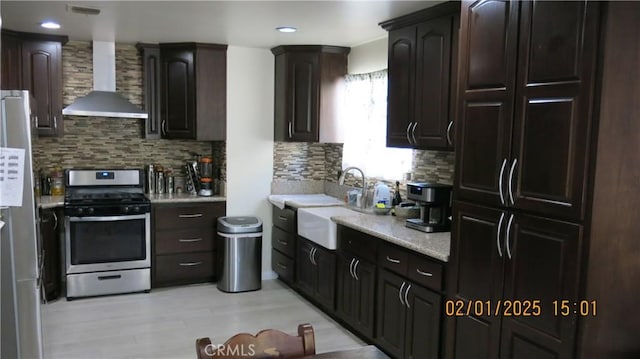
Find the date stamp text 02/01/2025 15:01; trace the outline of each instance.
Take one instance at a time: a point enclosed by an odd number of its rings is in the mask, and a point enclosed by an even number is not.
[[[499,300],[495,301],[487,300],[445,300],[445,314],[448,316],[511,316],[516,317],[539,316],[543,315],[542,300]],[[552,311],[554,316],[560,316],[564,317],[574,315],[595,317],[597,314],[597,300],[581,300],[577,301],[563,300],[552,300],[552,307],[547,309]]]

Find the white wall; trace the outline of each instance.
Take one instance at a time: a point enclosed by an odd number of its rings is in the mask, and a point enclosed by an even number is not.
[[[227,53],[227,138],[226,146],[227,164],[227,216],[257,216],[263,220],[262,265],[262,279],[276,278],[271,269],[271,207],[266,198],[270,195],[273,166],[273,135],[274,57],[269,50],[229,46]]]
[[[358,46],[352,47],[349,55],[348,64],[348,74],[368,73],[380,70],[387,68],[387,60],[388,38],[384,37]]]

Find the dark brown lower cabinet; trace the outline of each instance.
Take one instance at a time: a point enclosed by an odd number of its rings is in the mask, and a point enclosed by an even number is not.
[[[297,245],[296,270],[296,285],[298,289],[309,296],[318,304],[324,308],[333,311],[335,308],[335,285],[336,259],[334,253],[303,238],[300,236]]]
[[[373,338],[374,330],[375,300],[375,292],[376,266],[357,257],[345,255],[337,255],[336,314],[346,322],[356,331],[360,334],[368,338]]]
[[[61,255],[60,251],[61,245],[60,238],[61,240],[63,221],[63,215],[61,207],[54,209],[44,209],[40,210],[40,233],[41,237],[40,250],[41,259],[43,262],[42,266],[43,270],[41,274],[42,278],[43,294],[44,298],[48,301],[59,298],[61,286]]]
[[[437,293],[415,284],[398,275],[382,269],[379,273],[378,286],[377,320],[375,340],[376,344],[395,358],[438,358],[440,354],[440,329],[442,297]]]
[[[479,313],[475,309],[470,313],[460,312],[449,317],[447,325],[447,358],[483,357],[488,358],[572,358],[574,354],[576,313],[571,305],[569,312],[563,313],[559,310],[562,299],[571,304],[578,302],[579,270],[578,254],[583,234],[581,225],[492,208],[457,202],[454,206],[454,224],[450,263],[451,273],[449,298],[456,302],[467,304],[485,303]]]
[[[218,217],[225,215],[226,202],[208,203],[156,204],[152,205],[152,225],[154,229],[152,236],[152,249],[153,253],[152,268],[152,287],[187,284],[214,281],[216,277],[216,223]]]

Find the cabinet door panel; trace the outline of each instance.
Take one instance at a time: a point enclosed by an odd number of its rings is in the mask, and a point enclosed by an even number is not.
[[[22,44],[22,87],[29,91],[35,101],[35,114],[37,117],[37,122],[38,134],[44,136],[56,136],[62,134],[62,119],[61,112],[62,108],[61,99],[61,44],[56,42],[48,41],[24,41]]]
[[[508,213],[491,208],[481,207],[455,201],[453,211],[455,225],[452,232],[451,258],[449,263],[450,273],[449,298],[456,302],[474,300],[496,302],[502,298],[503,280],[503,257],[505,253],[503,235]],[[451,316],[449,320],[447,351],[451,353],[451,357],[466,358],[469,353],[475,353],[472,357],[497,358],[499,351],[501,319],[495,316],[476,317],[472,316]]]
[[[541,300],[540,315],[503,317],[503,349],[508,353],[516,349],[513,337],[524,334],[530,341],[537,342],[545,348],[552,348],[562,357],[568,356],[573,348],[576,318],[572,308],[570,315],[565,317],[554,313],[553,301],[566,299],[571,303],[578,301],[579,263],[578,253],[581,246],[582,229],[579,225],[526,215],[516,215],[511,233],[508,237],[507,248],[512,257],[507,262],[505,278],[504,299],[524,301]]]
[[[389,32],[388,65],[388,97],[387,120],[387,146],[394,147],[411,147],[408,137],[410,123],[414,122],[413,104],[414,100],[412,96],[414,92],[415,81],[414,79],[416,66],[415,64],[416,42],[416,25]]]
[[[316,251],[314,253],[314,260],[317,264],[315,267],[316,284],[315,282],[315,296],[318,302],[331,312],[333,312],[335,308],[336,264],[335,254],[316,247]]]
[[[163,64],[163,82],[162,86],[163,96],[163,106],[162,117],[165,137],[170,138],[195,138],[195,87],[193,82],[194,76],[194,66],[193,51],[161,49]]]
[[[313,296],[314,292],[314,278],[315,274],[314,267],[310,259],[310,254],[313,246],[304,240],[299,240],[297,244],[296,269],[296,285],[300,290],[309,295]]]
[[[522,3],[522,30],[520,34],[519,66],[513,138],[512,158],[519,160],[513,178],[515,207],[540,213],[574,219],[582,219],[584,215],[584,195],[588,170],[588,153],[591,124],[592,103],[598,34],[598,4],[590,2],[552,2],[537,1]],[[552,23],[562,25],[548,26]]]
[[[528,63],[527,80],[528,84],[566,81],[579,81],[581,76],[579,68],[581,64],[581,51],[583,36],[585,5],[586,1],[560,1],[556,2],[540,1],[535,1],[523,4],[522,19],[526,18],[522,25],[524,32],[529,34],[528,41]]]
[[[458,117],[456,127],[456,172],[454,182],[456,198],[496,205],[504,204],[501,194],[500,181],[504,178],[503,163],[510,158],[511,134],[513,119],[513,102],[516,62],[518,15],[517,2],[491,1],[465,1],[462,6],[460,25],[460,67],[458,103]]]
[[[449,107],[450,99],[451,42],[453,17],[445,17],[420,24],[417,28],[417,53],[415,93],[415,119],[417,123],[414,134],[418,147],[447,147],[446,131],[450,120],[452,120]]]
[[[441,295],[421,287],[414,284],[409,290],[408,301],[405,358],[413,359],[430,358],[439,358],[440,348],[440,325],[441,303]]]
[[[378,285],[377,304],[376,343],[393,357],[402,358],[404,354],[406,319],[406,308],[403,301],[401,303],[401,289],[403,294],[408,283],[402,278],[392,273],[382,269],[379,274]]]
[[[289,70],[290,71],[289,78],[290,83],[289,87],[291,102],[291,110],[292,134],[291,138],[296,141],[317,141],[319,128],[318,127],[318,118],[319,84],[318,70],[319,65],[318,54],[312,53],[291,53],[289,60],[291,63]]]
[[[143,88],[144,110],[148,113],[148,117],[145,121],[145,129],[143,133],[146,139],[157,139],[161,137],[161,131],[160,127],[162,122],[161,114],[162,108],[160,98],[161,67],[160,50],[158,45],[144,44],[136,45],[141,52],[143,69]]]
[[[342,256],[338,256],[336,269],[337,273],[336,298],[336,311],[339,317],[351,324],[353,324],[355,320],[356,292],[355,283],[355,279],[352,277],[351,272],[354,259],[353,257],[346,258]]]
[[[376,268],[375,266],[358,258],[353,270],[357,278],[354,283],[356,289],[354,298],[355,300],[355,318],[354,327],[367,338],[373,338],[374,332],[375,300]]]
[[[1,64],[1,75],[0,84],[2,89],[11,90],[17,90],[22,89],[22,80],[21,42],[16,36],[3,33],[1,40],[2,45],[1,50],[2,63]]]
[[[456,189],[457,199],[473,200],[498,206],[502,205],[504,198],[504,181],[509,154],[511,123],[509,104],[500,101],[492,102],[475,102],[468,101],[461,110],[461,119],[459,123],[456,143],[458,150],[456,176]]]
[[[514,67],[513,61],[516,38],[517,22],[517,3],[506,1],[490,1],[464,1],[462,12],[462,24],[461,36],[465,37],[463,44],[466,54],[463,68],[465,84],[464,89],[507,89],[511,87],[512,75]]]

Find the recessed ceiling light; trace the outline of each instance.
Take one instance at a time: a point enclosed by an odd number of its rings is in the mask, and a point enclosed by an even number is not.
[[[55,22],[51,21],[45,21],[40,24],[41,27],[48,29],[60,29],[61,27],[61,25]]]
[[[280,32],[287,33],[292,33],[297,31],[297,28],[290,26],[280,26],[282,27],[277,27],[276,30]]]

